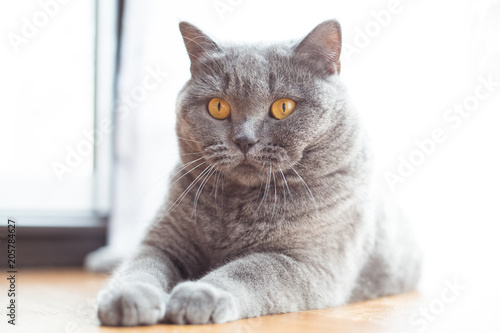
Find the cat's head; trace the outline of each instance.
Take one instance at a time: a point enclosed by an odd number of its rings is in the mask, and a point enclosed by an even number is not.
[[[320,24],[301,41],[266,45],[221,45],[216,43],[193,25],[185,22],[180,22],[180,28],[191,62],[191,78],[180,93],[178,100],[178,120],[177,129],[183,162],[198,161],[205,162],[204,167],[213,166],[231,178],[247,185],[257,185],[271,173],[289,172],[296,165],[311,169],[331,167],[336,159],[334,154],[344,153],[339,140],[345,139],[346,120],[344,88],[338,78],[340,71],[341,31],[340,26],[335,20],[329,20]]]

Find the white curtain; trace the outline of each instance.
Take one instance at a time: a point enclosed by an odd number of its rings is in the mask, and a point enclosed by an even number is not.
[[[129,254],[139,242],[145,228],[151,221],[164,198],[169,172],[178,160],[178,155],[174,132],[175,108],[174,100],[178,88],[170,87],[171,77],[176,74],[168,60],[168,39],[165,31],[176,31],[177,20],[168,23],[163,19],[156,19],[157,0],[127,0],[124,15],[117,99],[115,111],[115,144],[113,197],[109,227],[108,245],[88,255],[85,264],[88,269],[96,271],[105,271],[113,267]]]

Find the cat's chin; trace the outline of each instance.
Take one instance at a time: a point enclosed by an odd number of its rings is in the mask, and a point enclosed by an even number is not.
[[[254,165],[247,162],[242,162],[244,163],[239,164],[232,169],[230,173],[230,176],[239,183],[244,185],[251,186],[259,185],[262,181],[262,170]]]
[[[237,165],[233,170],[239,173],[243,173],[247,172],[254,173],[258,172],[257,168],[253,165],[248,163],[244,163]]]

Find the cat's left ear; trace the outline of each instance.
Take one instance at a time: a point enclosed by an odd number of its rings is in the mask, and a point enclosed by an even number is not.
[[[341,67],[340,62],[340,55],[342,43],[341,30],[340,24],[335,20],[328,20],[321,23],[306,36],[296,47],[294,57],[299,60],[308,62],[318,70],[328,75],[336,74],[340,74]]]
[[[220,52],[220,49],[216,43],[206,35],[199,29],[193,25],[187,22],[179,22],[179,28],[183,38],[185,46],[189,55],[191,62],[191,70],[192,74],[195,74],[197,65],[201,59],[207,56],[210,56],[210,53],[216,52]]]

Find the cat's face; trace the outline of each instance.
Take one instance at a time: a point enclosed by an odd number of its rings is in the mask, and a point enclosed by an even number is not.
[[[344,99],[344,90],[338,81],[340,44],[340,30],[336,21],[327,21],[319,26],[299,43],[267,46],[237,46],[223,47],[216,44],[190,24],[181,23],[180,27],[190,56],[192,77],[179,95],[178,106],[178,134],[184,163],[200,158],[199,162],[205,162],[205,166],[213,166],[239,182],[250,185],[260,184],[270,173],[279,175],[298,163],[314,167],[314,161],[307,158],[307,153],[330,138],[332,128],[340,124]]]

